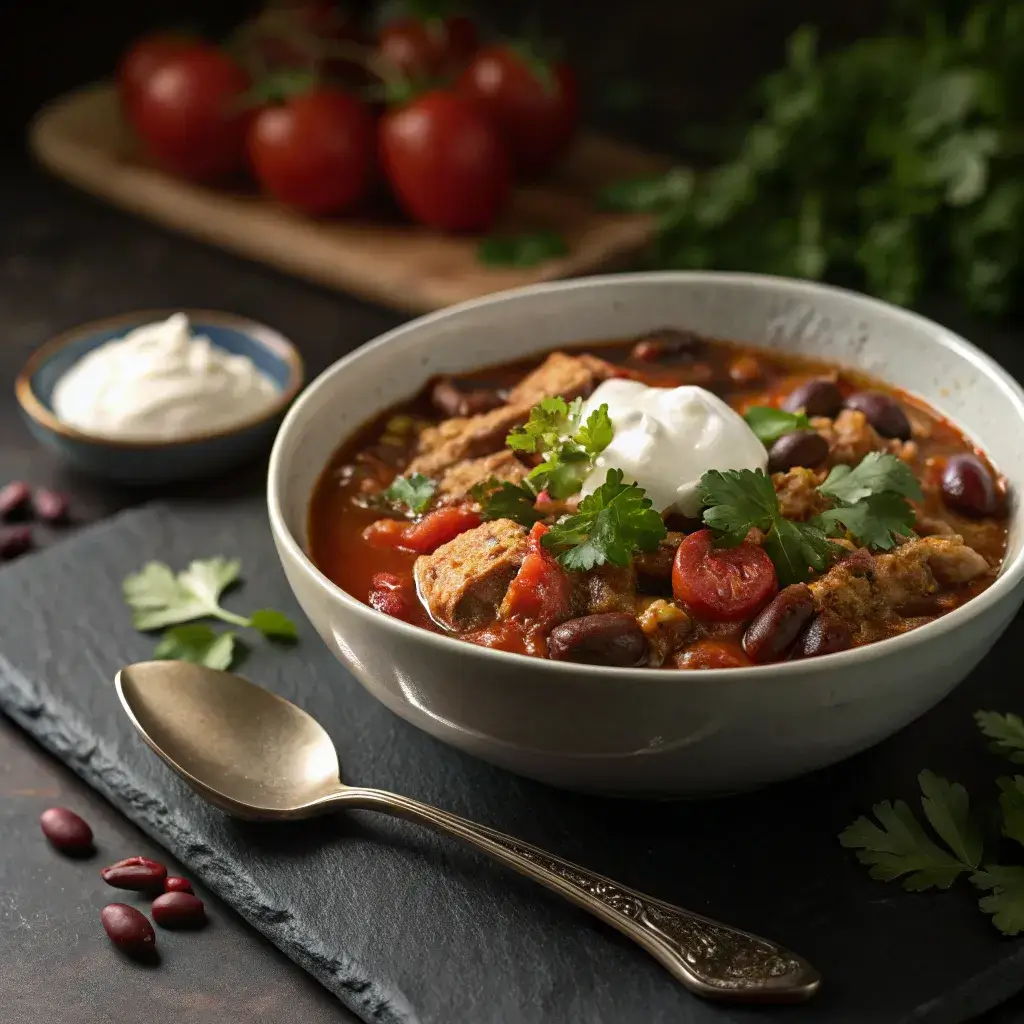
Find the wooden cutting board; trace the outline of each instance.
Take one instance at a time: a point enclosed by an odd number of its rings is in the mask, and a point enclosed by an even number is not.
[[[312,221],[252,192],[208,188],[177,179],[147,163],[122,118],[114,86],[100,82],[55,100],[38,114],[30,128],[30,146],[37,159],[54,174],[103,199],[160,224],[298,276],[407,311],[423,312],[500,290],[624,265],[651,237],[654,223],[649,216],[604,213],[596,210],[591,198],[601,184],[665,170],[667,160],[600,136],[583,134],[555,173],[540,185],[516,189],[509,211],[494,233],[512,234],[554,229],[567,240],[568,255],[530,268],[489,267],[477,262],[477,238],[446,236],[397,220],[341,219]]]

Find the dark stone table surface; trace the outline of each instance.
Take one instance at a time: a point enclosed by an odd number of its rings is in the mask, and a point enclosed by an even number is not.
[[[299,1019],[310,1024],[352,1020],[325,991],[216,901],[210,900],[211,927],[198,936],[171,936],[165,946],[174,952],[157,971],[138,967],[111,957],[96,914],[109,892],[91,868],[128,854],[161,855],[158,850],[102,800],[0,717],[0,1022],[6,1024],[146,1021],[152,1024],[278,1024]],[[70,472],[38,447],[21,424],[12,395],[13,378],[29,352],[55,332],[93,318],[138,308],[188,306],[228,309],[274,325],[301,346],[311,376],[346,351],[398,322],[397,314],[327,292],[163,232],[86,199],[15,161],[0,166],[0,482],[17,478],[70,491],[76,523],[91,521],[159,495],[109,488]],[[54,855],[43,842],[36,823],[41,810],[57,803],[79,808],[92,823],[103,848],[89,871]],[[1024,376],[1024,344],[1019,331],[975,327],[941,305],[932,313],[980,342],[1019,376]],[[1023,996],[987,1018],[987,1024],[1024,1020]],[[259,489],[263,476],[258,469],[223,483],[227,489]],[[39,532],[39,544],[59,543],[60,533]]]

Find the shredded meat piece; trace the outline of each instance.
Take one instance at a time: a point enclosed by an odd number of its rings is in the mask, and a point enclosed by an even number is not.
[[[908,541],[891,552],[873,556],[863,548],[857,550],[809,585],[818,610],[827,610],[843,619],[851,627],[856,643],[866,643],[901,631],[900,610],[913,607],[942,587],[965,583],[989,571],[988,561],[958,538],[927,537]]]
[[[844,408],[833,421],[825,417],[812,417],[811,426],[828,442],[829,452],[827,463],[829,467],[839,464],[856,465],[871,451],[889,452],[907,462],[912,462],[919,449],[914,441],[902,441],[896,438],[883,438],[870,424],[862,412]]]
[[[584,572],[571,572],[573,616],[579,616],[609,612],[635,612],[637,598],[637,575],[634,566],[619,567],[607,563]]]
[[[509,404],[522,404],[531,407],[547,397],[561,396],[567,400],[588,395],[598,383],[611,376],[614,367],[603,359],[584,353],[571,355],[563,352],[553,352],[543,363],[519,382],[509,393]]]
[[[464,460],[453,465],[446,470],[439,481],[438,494],[450,499],[465,498],[473,487],[492,478],[513,483],[520,483],[529,471],[516,457],[512,451],[508,449],[475,459]]]
[[[683,647],[691,637],[694,629],[691,619],[680,607],[670,601],[659,598],[645,600],[645,604],[637,617],[637,621],[648,641],[648,663],[653,667],[659,667],[675,652]]]
[[[790,519],[801,521],[806,520],[830,507],[830,501],[815,489],[825,480],[826,473],[801,467],[795,467],[786,472],[773,474],[772,479],[783,516]]]

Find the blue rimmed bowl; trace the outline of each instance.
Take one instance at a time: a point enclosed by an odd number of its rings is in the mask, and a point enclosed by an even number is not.
[[[293,345],[278,332],[258,322],[234,314],[194,309],[136,311],[82,325],[56,336],[32,355],[16,380],[16,396],[26,422],[34,437],[78,468],[93,475],[128,485],[153,485],[212,477],[254,459],[268,450],[284,413],[302,386],[304,372],[301,357]],[[57,381],[84,355],[140,326],[167,318],[177,311],[187,314],[192,332],[207,336],[214,346],[232,354],[246,356],[275,384],[279,397],[267,410],[230,428],[201,433],[171,441],[123,441],[91,435],[60,421],[53,411],[52,398]]]

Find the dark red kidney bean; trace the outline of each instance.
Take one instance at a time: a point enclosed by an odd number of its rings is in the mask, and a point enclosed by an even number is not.
[[[634,616],[624,612],[606,612],[571,619],[555,627],[548,636],[548,652],[551,659],[598,665],[629,667],[638,665],[646,655],[647,641]]]
[[[127,858],[101,870],[101,876],[106,883],[114,887],[134,891],[162,890],[167,874],[166,866],[147,858],[137,856]]]
[[[431,393],[431,402],[438,411],[448,417],[466,417],[480,414],[499,407],[505,403],[500,393],[492,389],[478,388],[474,389],[461,387],[453,378],[442,378],[435,385]]]
[[[998,500],[994,482],[990,473],[982,461],[973,454],[962,454],[949,457],[941,478],[941,491],[944,503],[951,509],[964,515],[977,518],[991,515],[997,510]]]
[[[142,913],[134,907],[119,903],[106,905],[100,912],[101,923],[108,937],[121,950],[133,957],[143,957],[152,955],[156,947],[156,939],[153,927]]]
[[[742,638],[743,650],[752,661],[762,664],[783,660],[786,654],[815,612],[813,597],[806,584],[798,583],[784,588],[749,624]]]
[[[633,358],[646,362],[657,362],[696,356],[705,343],[698,334],[688,330],[672,328],[662,328],[651,332],[636,341],[631,352]]]
[[[15,559],[31,549],[33,542],[33,535],[30,526],[18,526],[0,530],[0,561]]]
[[[169,876],[165,879],[164,886],[165,893],[180,892],[192,894],[193,890],[189,880],[179,876]]]
[[[193,928],[200,927],[206,923],[205,911],[203,902],[193,894],[179,891],[165,893],[154,900],[151,906],[151,911],[155,922],[163,928]]]
[[[90,826],[79,815],[67,808],[55,807],[45,810],[40,818],[40,826],[45,836],[56,849],[67,854],[78,855],[92,851],[93,844],[93,834]]]
[[[825,438],[813,430],[799,430],[784,435],[774,442],[769,450],[769,472],[784,472],[795,467],[813,468],[821,464],[828,456],[829,446]]]
[[[33,509],[39,518],[50,523],[61,523],[67,520],[69,504],[68,496],[59,492],[47,489],[39,488],[34,493],[32,497]]]
[[[846,408],[861,412],[876,431],[883,436],[907,440],[911,437],[911,428],[908,418],[894,398],[883,392],[875,390],[854,392],[844,402]]]
[[[31,495],[31,491],[28,485],[21,481],[13,481],[0,488],[0,519],[13,519],[23,515],[28,511]]]
[[[848,649],[852,646],[852,634],[848,625],[833,613],[823,610],[810,623],[798,639],[791,653],[794,659],[812,657],[834,653]]]
[[[843,407],[843,399],[838,385],[832,380],[817,378],[803,383],[791,392],[782,403],[782,408],[790,412],[804,411],[807,416],[814,416],[834,418]]]

